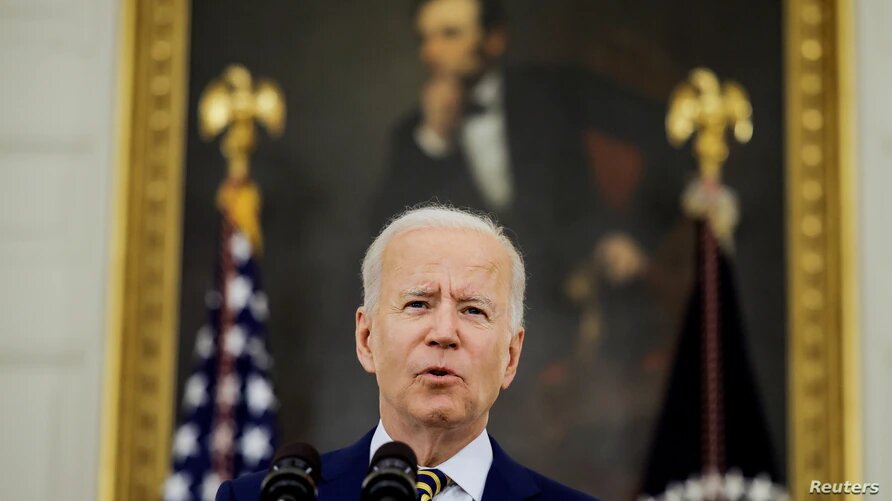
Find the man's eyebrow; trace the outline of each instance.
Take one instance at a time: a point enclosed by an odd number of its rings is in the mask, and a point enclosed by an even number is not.
[[[458,298],[458,302],[463,303],[475,303],[490,307],[494,307],[494,302],[488,297],[484,295],[480,294],[472,294],[468,295],[465,295]]]
[[[399,297],[420,297],[424,298],[434,296],[434,290],[430,288],[426,287],[412,287],[401,292]]]

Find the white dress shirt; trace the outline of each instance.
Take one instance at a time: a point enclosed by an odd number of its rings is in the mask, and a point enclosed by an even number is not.
[[[437,501],[481,501],[485,486],[487,476],[493,460],[493,453],[488,434],[485,429],[478,436],[456,454],[444,462],[438,465],[419,465],[419,468],[437,468],[451,479],[453,483],[433,498]],[[378,448],[392,440],[384,428],[383,424],[380,420],[371,441],[369,455],[370,462]]]
[[[469,162],[472,178],[490,208],[498,210],[507,208],[512,202],[514,196],[503,101],[503,77],[498,71],[489,71],[470,91],[468,100],[481,107],[483,111],[464,117],[456,138]],[[451,152],[455,145],[422,124],[415,132],[415,141],[429,157],[442,158]]]

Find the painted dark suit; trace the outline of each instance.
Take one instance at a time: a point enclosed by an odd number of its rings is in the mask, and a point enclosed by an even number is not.
[[[523,236],[524,251],[536,246],[534,242],[558,232],[569,234],[583,225],[587,228],[586,243],[593,243],[593,236],[618,225],[629,226],[644,202],[638,194],[651,182],[660,182],[662,162],[648,162],[648,171],[644,173],[645,163],[658,157],[663,161],[677,156],[667,145],[663,131],[663,105],[630,94],[584,71],[564,68],[524,68],[503,69],[502,109],[504,113],[510,169],[514,187],[513,201],[507,207],[499,208],[488,205],[472,178],[468,160],[461,145],[443,157],[433,157],[420,149],[414,134],[421,121],[420,111],[414,111],[396,126],[392,139],[389,165],[375,200],[372,222],[376,228],[407,206],[435,198],[459,206],[494,212],[502,223]]]
[[[501,223],[516,232],[515,238],[525,257],[529,273],[528,297],[531,331],[538,325],[549,330],[553,340],[566,339],[536,348],[534,357],[552,358],[560,353],[548,353],[549,348],[568,347],[576,330],[577,311],[566,299],[563,285],[569,273],[590,256],[595,245],[605,233],[619,231],[630,235],[645,249],[653,249],[678,217],[678,195],[682,190],[683,170],[678,167],[680,155],[667,144],[663,130],[663,104],[637,96],[585,71],[571,68],[522,67],[501,69],[502,83],[501,104],[504,120],[513,197],[509,206],[498,208],[488,204],[472,174],[469,158],[461,144],[443,157],[430,156],[419,145],[414,135],[422,120],[418,110],[399,122],[393,133],[389,165],[374,199],[369,231],[375,231],[406,207],[432,199],[495,214]]]

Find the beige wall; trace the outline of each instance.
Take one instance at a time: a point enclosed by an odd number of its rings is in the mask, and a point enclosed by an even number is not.
[[[115,42],[118,4],[112,0],[1,0],[0,5],[0,409],[0,499],[95,499],[97,474],[107,272],[115,84]]]
[[[858,127],[860,240],[859,245],[861,300],[861,326],[863,366],[864,480],[881,483],[881,495],[884,499],[892,494],[892,433],[888,420],[892,413],[892,305],[892,29],[892,3],[887,0],[862,0],[857,3],[856,20],[857,65]]]

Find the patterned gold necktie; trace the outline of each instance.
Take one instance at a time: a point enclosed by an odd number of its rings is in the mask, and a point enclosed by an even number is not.
[[[429,501],[449,485],[451,481],[444,473],[436,469],[419,469],[416,478],[417,493],[419,501]]]

